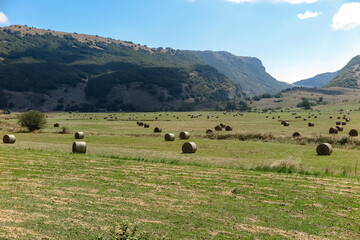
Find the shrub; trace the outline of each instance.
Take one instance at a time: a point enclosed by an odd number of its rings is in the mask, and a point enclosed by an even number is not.
[[[29,131],[32,131],[44,128],[47,124],[47,122],[44,114],[38,111],[34,111],[32,110],[26,113],[23,113],[18,116],[18,124],[23,127],[25,127],[29,129]]]
[[[98,236],[98,240],[144,240],[148,240],[150,236],[147,232],[140,232],[139,234],[138,230],[137,225],[136,225],[131,228],[130,224],[126,221],[123,221],[118,224],[105,233],[103,233]]]

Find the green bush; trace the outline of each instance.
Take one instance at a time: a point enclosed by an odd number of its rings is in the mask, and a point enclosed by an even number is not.
[[[18,116],[18,124],[23,127],[25,127],[29,129],[29,131],[32,131],[40,129],[45,128],[47,124],[47,121],[44,114],[38,111],[34,111],[32,110],[26,113],[23,113]]]

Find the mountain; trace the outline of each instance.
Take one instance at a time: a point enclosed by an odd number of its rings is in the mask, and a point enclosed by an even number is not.
[[[168,110],[177,110],[210,107],[217,103],[241,96],[239,88],[226,77],[191,53],[174,49],[150,48],[133,43],[95,36],[73,33],[56,32],[18,25],[0,28],[0,90],[6,98],[1,107],[6,107],[23,110],[34,108],[46,111],[57,110],[67,110],[94,111],[103,109],[115,111],[122,110],[138,110],[145,111]]]
[[[240,85],[242,90],[249,95],[259,95],[265,93],[275,94],[282,90],[290,87],[292,85],[282,82],[278,81],[266,72],[265,68],[260,60],[256,58],[252,57],[242,57],[234,55],[228,52],[220,51],[221,52],[205,51],[190,51],[202,60],[207,64],[217,69],[221,73],[225,75],[232,81]]]
[[[335,87],[356,88],[360,88],[359,81],[360,83],[360,55],[357,55],[349,61],[349,63],[343,68],[342,68],[337,76],[326,84],[324,87]]]
[[[209,109],[219,105],[224,105],[229,100],[239,100],[246,91],[250,96],[265,92],[275,93],[283,89],[285,84],[277,81],[266,72],[259,59],[246,57],[238,57],[226,52],[200,52],[176,50],[169,48],[151,48],[130,42],[90,35],[74,33],[59,32],[18,25],[0,28],[0,108],[7,108],[18,110],[38,109],[44,111],[95,111],[104,110],[117,111],[122,110],[139,111],[184,110]]]
[[[330,72],[319,74],[311,78],[306,79],[295,82],[292,84],[298,86],[311,88],[318,87],[318,88],[322,87],[327,83],[338,75],[339,71],[335,72]]]

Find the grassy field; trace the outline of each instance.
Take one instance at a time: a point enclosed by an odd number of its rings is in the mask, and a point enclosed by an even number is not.
[[[360,144],[358,138],[347,138],[350,129],[360,129],[360,113],[356,111],[349,112],[299,112],[293,115],[289,112],[265,113],[246,113],[242,116],[237,113],[205,112],[183,113],[129,113],[103,114],[93,113],[47,113],[49,124],[46,129],[35,133],[27,133],[16,125],[16,114],[0,116],[2,134],[11,133],[16,135],[18,141],[12,145],[0,144],[0,238],[43,239],[97,239],[99,234],[106,233],[113,224],[126,220],[133,224],[138,224],[139,230],[149,232],[152,239],[164,238],[169,239],[360,239],[360,185],[358,156]],[[84,131],[88,150],[85,155],[70,153],[75,131]],[[199,150],[194,154],[181,154],[181,146],[186,140],[177,139],[180,131],[188,131]],[[336,137],[328,135],[328,129],[344,114],[352,119]],[[316,156],[316,144],[323,140],[332,141],[334,151],[331,156]],[[234,131],[217,133],[210,137],[205,134],[206,129],[213,128],[221,122],[231,125]],[[165,142],[163,138],[165,132],[173,132],[177,137],[174,142]],[[294,141],[291,136],[294,131],[301,132],[303,139]],[[141,121],[151,124],[149,129],[137,126],[136,121]],[[161,127],[164,131],[159,134],[152,133],[155,126]],[[281,120],[288,120],[291,126],[285,127],[280,124]],[[315,122],[314,128],[306,126],[309,121]],[[66,127],[66,133],[60,135],[61,127]],[[286,169],[270,166],[281,166],[286,162]],[[60,128],[54,128],[53,123],[60,123]]]

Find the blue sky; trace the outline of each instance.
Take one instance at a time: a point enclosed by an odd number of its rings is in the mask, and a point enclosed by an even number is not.
[[[318,0],[0,0],[0,26],[19,24],[40,28],[61,31],[91,34],[123,40],[131,41],[152,47],[171,47],[177,49],[228,51],[239,56],[251,56],[259,58],[263,63],[269,73],[279,80],[288,82],[292,82],[324,72],[339,70],[353,57],[360,54],[360,1]]]

